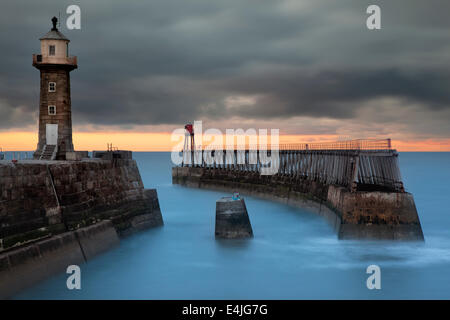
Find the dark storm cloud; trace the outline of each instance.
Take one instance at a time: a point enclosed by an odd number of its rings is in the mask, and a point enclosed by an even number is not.
[[[439,72],[424,71],[413,73],[403,72],[397,69],[383,69],[370,71],[350,70],[335,72],[329,71],[310,74],[304,74],[300,71],[289,75],[271,75],[270,79],[261,80],[257,77],[234,81],[230,85],[243,94],[255,94],[268,92],[268,96],[264,96],[254,106],[241,109],[245,116],[268,117],[287,117],[301,114],[311,116],[327,116],[335,118],[348,118],[353,116],[358,107],[358,103],[369,100],[389,96],[412,102],[417,102],[425,104],[431,109],[439,110],[450,106],[450,92],[445,88],[450,82],[450,74]],[[273,87],[273,83],[284,84]]]
[[[199,118],[219,119],[234,116],[267,120],[300,116],[343,118],[355,118],[363,103],[386,97],[393,97],[433,112],[450,109],[450,59],[450,19],[446,16],[450,9],[450,2],[410,0],[384,1],[345,0],[341,1],[206,0],[98,1],[48,1],[30,2],[19,0],[2,4],[0,15],[0,45],[3,54],[0,60],[0,130],[34,124],[39,95],[39,74],[31,65],[31,54],[39,51],[39,39],[50,27],[50,18],[60,11],[63,18],[69,4],[79,4],[82,11],[82,31],[66,31],[64,18],[60,29],[71,41],[71,54],[78,55],[79,69],[72,72],[72,98],[74,124],[133,125],[158,124],[179,124]],[[382,9],[382,31],[368,31],[365,27],[366,9],[369,4],[379,4]],[[230,97],[251,97],[253,104],[235,108],[226,103]]]

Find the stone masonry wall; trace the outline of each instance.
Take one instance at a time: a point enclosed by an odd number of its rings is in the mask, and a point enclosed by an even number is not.
[[[20,161],[15,164],[6,161],[0,164],[0,250],[23,243],[93,224],[100,220],[111,219],[119,234],[132,227],[134,217],[147,214],[147,224],[162,225],[162,220],[156,191],[145,191],[135,160],[126,160],[116,159],[112,161],[93,160],[79,161]]]
[[[56,273],[64,271],[68,265],[86,262],[98,254],[119,243],[119,236],[125,236],[135,231],[163,224],[157,193],[154,189],[145,190],[135,161],[130,159],[120,159],[106,160],[93,159],[78,161],[20,161],[16,163],[0,160],[0,299],[10,297],[21,290]]]

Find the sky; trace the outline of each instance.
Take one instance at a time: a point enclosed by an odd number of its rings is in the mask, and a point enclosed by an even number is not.
[[[71,40],[69,54],[78,56],[78,69],[71,72],[72,110],[75,148],[79,150],[106,149],[106,143],[112,143],[122,149],[142,150],[171,150],[170,134],[173,130],[195,120],[202,120],[204,128],[216,128],[223,131],[229,128],[279,129],[282,142],[326,141],[362,138],[392,138],[396,149],[407,151],[450,151],[450,2],[446,0],[307,0],[136,0],[122,1],[0,0],[0,146],[7,150],[32,150],[36,147],[39,94],[39,71],[31,66],[32,53],[40,53],[39,38],[51,29],[50,17],[61,15],[60,31]],[[81,9],[81,30],[68,30],[65,25],[67,6],[77,4]],[[367,8],[371,3],[381,7],[381,30],[368,30],[366,26]]]

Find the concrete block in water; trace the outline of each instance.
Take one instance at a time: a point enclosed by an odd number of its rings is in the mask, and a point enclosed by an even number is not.
[[[215,234],[216,238],[246,238],[254,236],[244,200],[243,198],[234,201],[232,197],[224,197],[216,201],[216,217]]]

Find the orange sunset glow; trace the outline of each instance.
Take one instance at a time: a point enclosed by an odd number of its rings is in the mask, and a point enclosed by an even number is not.
[[[74,132],[73,137],[75,149],[80,150],[105,150],[107,143],[111,143],[120,149],[128,149],[134,151],[171,151],[173,147],[180,142],[171,140],[171,133],[166,132],[154,133],[128,132]],[[397,140],[393,139],[392,143],[394,148],[401,152],[416,152],[420,151],[431,152],[450,152],[450,139],[405,140]],[[37,134],[34,132],[0,132],[0,145],[4,151],[32,151],[36,148],[37,140]],[[280,144],[311,142],[320,142],[335,141],[340,138],[336,135],[280,135]]]

